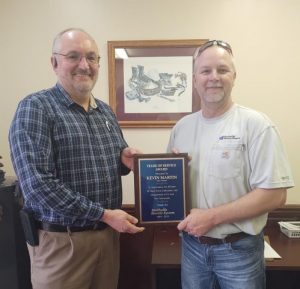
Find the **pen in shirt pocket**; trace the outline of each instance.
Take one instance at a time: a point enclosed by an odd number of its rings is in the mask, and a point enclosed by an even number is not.
[[[108,130],[109,132],[110,130],[110,122],[109,124],[108,120],[106,120],[105,123]]]

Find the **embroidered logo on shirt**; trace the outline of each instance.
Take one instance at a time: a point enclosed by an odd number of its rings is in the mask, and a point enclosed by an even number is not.
[[[230,157],[230,152],[228,151],[223,151],[222,154],[221,158],[225,159],[229,159]]]

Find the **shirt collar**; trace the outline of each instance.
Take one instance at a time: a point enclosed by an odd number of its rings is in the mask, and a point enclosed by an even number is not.
[[[68,107],[72,106],[72,105],[76,104],[74,101],[62,86],[60,83],[57,83],[56,86],[62,94],[64,96],[63,101]],[[90,107],[94,109],[98,108],[97,104],[93,95],[92,95],[90,99]]]
[[[90,107],[94,109],[96,109],[98,107],[94,97],[93,94],[90,99]]]

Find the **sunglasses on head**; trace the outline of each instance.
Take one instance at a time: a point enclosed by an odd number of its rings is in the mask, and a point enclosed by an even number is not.
[[[194,55],[194,59],[195,59],[205,50],[210,47],[215,45],[221,47],[226,50],[229,54],[233,56],[232,50],[231,46],[227,43],[221,40],[211,40],[205,43],[197,49]]]

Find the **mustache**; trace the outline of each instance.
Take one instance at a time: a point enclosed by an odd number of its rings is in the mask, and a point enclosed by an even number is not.
[[[87,76],[91,75],[91,72],[88,70],[79,69],[75,71],[74,74],[87,75]]]

